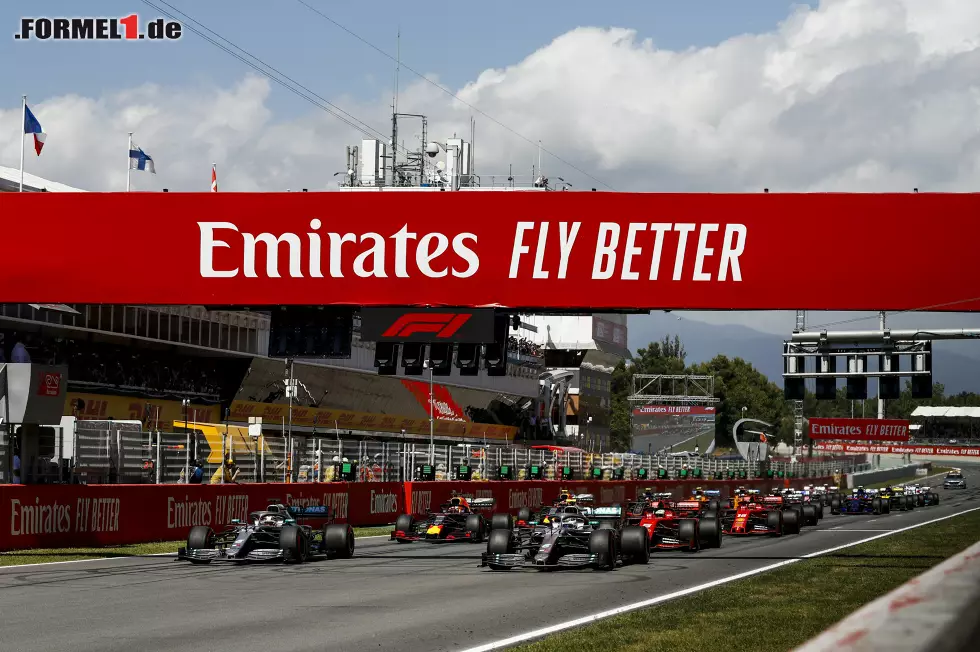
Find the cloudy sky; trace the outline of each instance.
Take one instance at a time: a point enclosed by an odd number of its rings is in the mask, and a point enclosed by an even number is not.
[[[602,3],[592,0],[514,4],[450,3],[425,14],[415,5],[378,0],[370,4],[321,0],[211,0],[207,1],[108,0],[86,2],[86,15],[152,18],[179,10],[357,118],[365,132],[389,134],[396,34],[401,29],[401,56],[406,66],[427,76],[428,82],[402,67],[398,109],[429,116],[430,137],[467,133],[470,116],[476,117],[476,171],[482,177],[530,174],[538,139],[544,144],[544,172],[584,187],[639,191],[838,191],[977,190],[980,181],[980,2],[965,0],[827,0],[804,3],[775,0],[630,1]],[[133,173],[135,189],[208,190],[211,162],[217,162],[222,191],[329,189],[344,166],[344,146],[367,136],[269,80],[193,33],[176,42],[59,43],[0,39],[0,60],[21,62],[3,67],[6,97],[0,97],[0,165],[18,167],[20,96],[24,92],[48,135],[43,156],[28,155],[28,172],[89,190],[124,190],[127,131],[155,159],[158,175]],[[22,16],[79,16],[78,3],[65,0],[9,0],[0,5],[0,25],[13,34]],[[714,323],[739,323],[783,334],[793,327],[793,313],[688,313],[686,317]],[[977,316],[934,316],[924,325],[980,327]],[[399,134],[409,148],[417,146],[418,126],[406,123]],[[811,314],[813,325],[868,315]],[[840,327],[874,328],[874,319]]]

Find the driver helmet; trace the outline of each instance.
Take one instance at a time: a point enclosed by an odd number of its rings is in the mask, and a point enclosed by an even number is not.
[[[661,507],[655,510],[654,515],[656,517],[664,517],[666,514],[666,510]]]

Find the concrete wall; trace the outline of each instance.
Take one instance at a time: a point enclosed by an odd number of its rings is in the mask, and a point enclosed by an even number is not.
[[[852,489],[859,486],[866,486],[883,482],[890,480],[896,480],[914,475],[917,468],[931,468],[931,463],[912,463],[914,464],[862,472],[847,474],[847,488]]]

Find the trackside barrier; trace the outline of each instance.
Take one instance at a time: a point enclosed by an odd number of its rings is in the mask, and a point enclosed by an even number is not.
[[[682,497],[697,487],[720,489],[724,497],[739,485],[763,490],[814,483],[830,483],[829,478],[772,481],[579,481],[575,482],[543,481],[473,482],[270,483],[206,485],[0,485],[0,550],[36,548],[115,545],[184,539],[193,525],[207,525],[217,529],[236,519],[246,519],[250,511],[261,510],[273,499],[289,505],[326,505],[338,521],[357,526],[392,524],[400,513],[423,514],[447,501],[455,492],[472,497],[494,497],[494,511],[514,513],[522,507],[535,508],[554,501],[563,487],[577,493],[593,493],[599,506],[630,501],[648,488]]]
[[[905,478],[915,474],[916,470],[920,468],[931,468],[931,463],[917,463],[908,465],[892,467],[885,469],[866,471],[847,474],[847,488],[852,489],[856,487],[874,484],[894,479]]]
[[[980,605],[980,544],[979,542],[852,614],[836,625],[797,649],[796,652],[859,652],[883,650],[904,650],[920,652],[964,652],[977,649],[977,636],[980,632],[977,610]]]

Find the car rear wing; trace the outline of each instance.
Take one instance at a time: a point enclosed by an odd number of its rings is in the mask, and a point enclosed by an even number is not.
[[[601,520],[620,519],[623,515],[623,508],[620,506],[609,506],[605,507],[596,507],[591,509],[589,515],[592,519]]]
[[[719,490],[706,490],[703,492],[705,496],[713,498],[716,498],[721,496],[721,491]]]
[[[595,499],[594,495],[589,493],[584,493],[571,496],[577,503],[594,503]]]
[[[306,506],[287,506],[287,513],[295,519],[306,518],[326,518],[330,516],[329,507],[324,505],[308,505]]]
[[[681,511],[699,511],[702,507],[702,503],[699,501],[679,501],[673,504],[673,506],[676,510]]]
[[[783,504],[784,500],[782,496],[764,496],[762,502],[768,504]]]
[[[470,507],[475,510],[480,509],[489,509],[494,507],[495,503],[495,498],[491,497],[487,497],[485,498],[476,498],[469,501]]]

